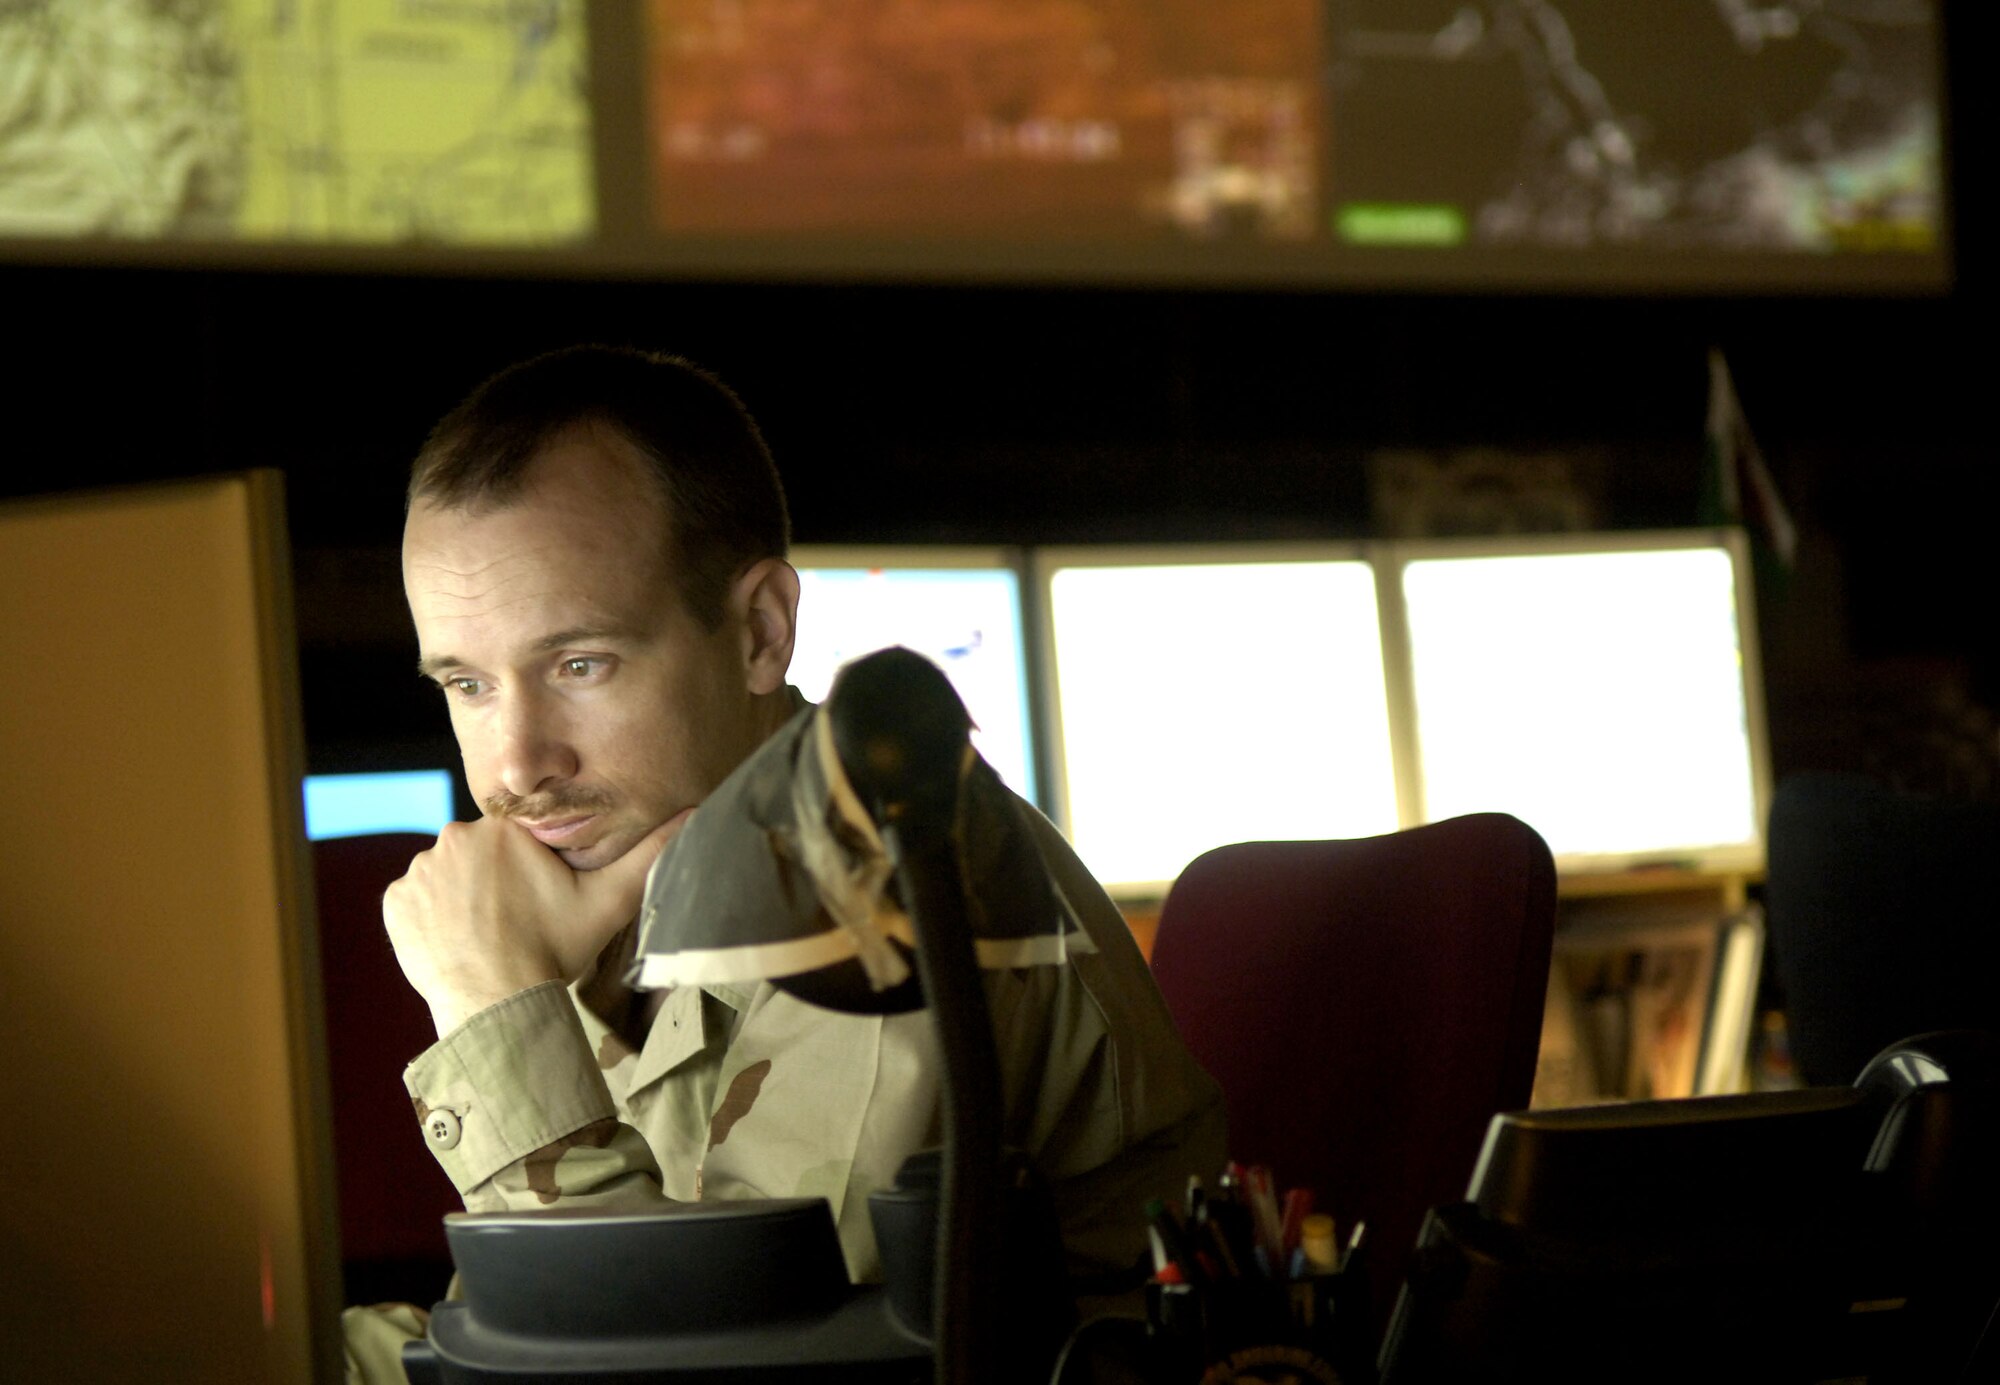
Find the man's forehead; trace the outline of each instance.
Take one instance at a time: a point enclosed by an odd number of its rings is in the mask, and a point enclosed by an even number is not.
[[[457,566],[448,551],[434,554],[420,548],[405,558],[405,585],[419,646],[421,672],[448,666],[504,665],[573,645],[639,642],[660,634],[680,609],[674,591],[638,565],[622,563],[610,555],[568,554],[557,544],[537,548],[516,550],[481,566]]]
[[[412,501],[405,527],[439,518],[475,521],[510,515],[528,515],[543,523],[611,524],[644,532],[650,542],[663,542],[666,528],[666,498],[652,467],[623,438],[601,429],[572,428],[549,440],[505,485],[477,487],[462,495],[421,496]]]
[[[402,567],[406,593],[423,638],[425,625],[468,620],[504,621],[518,638],[569,628],[627,628],[656,623],[674,594],[660,542],[632,516],[515,504],[483,513],[413,509],[405,533]]]

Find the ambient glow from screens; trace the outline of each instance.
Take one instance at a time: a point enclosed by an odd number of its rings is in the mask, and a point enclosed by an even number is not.
[[[452,772],[436,770],[310,775],[303,780],[306,833],[309,840],[397,832],[437,833],[455,817]]]
[[[1717,548],[1418,560],[1409,563],[1402,577],[1411,639],[1425,814],[1431,821],[1482,810],[1506,811],[1536,827],[1556,855],[1686,859],[1706,849],[1753,845],[1761,839],[1732,556]]]
[[[1017,575],[1010,569],[950,568],[802,568],[799,619],[789,679],[810,701],[823,701],[841,665],[880,649],[898,644],[932,660],[944,671],[975,722],[973,744],[1010,788],[1033,803],[1036,789],[1029,729],[1028,686]]]
[[[1106,887],[1126,894],[1167,886],[1195,855],[1238,841],[1359,837],[1394,831],[1398,816],[1374,579],[1369,565],[1352,560],[1057,567],[1049,584],[1065,797],[1064,825],[1079,854]]]

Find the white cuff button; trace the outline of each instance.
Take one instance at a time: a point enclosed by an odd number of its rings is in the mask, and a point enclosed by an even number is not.
[[[434,1109],[427,1114],[424,1123],[425,1136],[433,1150],[447,1151],[456,1147],[460,1140],[462,1131],[460,1121],[456,1114],[446,1109]]]

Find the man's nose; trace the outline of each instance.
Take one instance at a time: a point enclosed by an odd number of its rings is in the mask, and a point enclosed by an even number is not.
[[[530,693],[509,699],[501,712],[496,767],[500,787],[518,797],[525,797],[575,776],[578,765],[559,710],[544,699]]]

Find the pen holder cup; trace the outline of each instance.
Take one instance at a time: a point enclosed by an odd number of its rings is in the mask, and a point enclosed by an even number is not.
[[[1291,1378],[1314,1385],[1370,1385],[1374,1378],[1374,1355],[1368,1329],[1368,1294],[1361,1263],[1354,1263],[1328,1273],[1283,1282],[1254,1278],[1219,1279],[1202,1286],[1154,1283],[1147,1286],[1147,1326],[1153,1368],[1150,1378],[1162,1385],[1249,1385]]]

